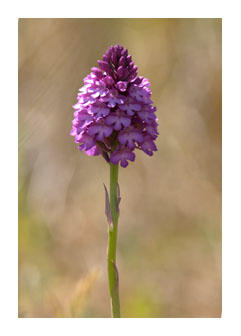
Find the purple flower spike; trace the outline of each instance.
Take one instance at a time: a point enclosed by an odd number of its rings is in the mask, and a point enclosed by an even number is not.
[[[121,167],[126,167],[129,161],[134,161],[135,157],[134,150],[139,149],[151,156],[157,148],[154,142],[158,136],[157,125],[157,119],[155,114],[156,108],[152,106],[150,84],[149,79],[142,77],[137,77],[137,68],[127,50],[121,46],[117,45],[110,47],[103,56],[102,60],[97,62],[99,67],[93,67],[90,74],[84,78],[84,85],[79,91],[77,98],[77,102],[73,107],[75,111],[71,135],[75,137],[75,142],[79,144],[79,149],[90,156],[101,155],[109,162],[109,160],[114,164],[120,163]]]

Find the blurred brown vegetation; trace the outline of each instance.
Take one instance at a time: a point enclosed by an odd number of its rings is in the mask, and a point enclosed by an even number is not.
[[[71,107],[75,102],[78,89],[83,83],[83,78],[111,44],[119,43],[128,49],[139,69],[139,74],[149,78],[159,121],[158,152],[151,158],[141,152],[137,153],[136,161],[120,171],[121,203],[118,244],[118,265],[120,276],[120,292],[122,317],[220,317],[221,311],[221,92],[221,19],[20,19],[19,24],[19,317],[110,317],[106,266],[107,226],[104,210],[104,191],[102,182],[108,184],[109,172],[106,162],[100,157],[88,157],[78,150],[70,133],[73,111]]]

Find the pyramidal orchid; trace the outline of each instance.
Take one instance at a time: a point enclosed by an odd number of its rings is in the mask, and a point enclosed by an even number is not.
[[[120,318],[119,288],[119,278],[116,263],[117,229],[119,213],[120,193],[118,181],[118,169],[119,165],[124,168],[128,166],[129,162],[135,160],[135,150],[138,149],[151,156],[157,149],[155,142],[158,135],[157,126],[157,119],[155,114],[156,108],[152,105],[150,84],[147,78],[137,76],[137,68],[127,50],[121,46],[116,45],[110,47],[103,56],[102,60],[98,60],[98,67],[93,67],[90,74],[84,78],[84,86],[80,88],[77,97],[77,103],[73,106],[74,112],[73,126],[70,134],[75,137],[75,141],[78,145],[79,150],[83,151],[90,156],[102,155],[108,163],[110,167],[110,198],[105,186],[106,212],[109,236],[107,257],[108,261],[108,274],[112,316]]]

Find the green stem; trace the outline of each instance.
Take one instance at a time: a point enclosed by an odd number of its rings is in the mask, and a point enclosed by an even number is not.
[[[119,291],[119,285],[118,272],[116,266],[116,252],[117,240],[118,218],[119,214],[117,209],[118,193],[118,165],[113,165],[115,164],[110,163],[110,206],[111,214],[113,222],[113,228],[109,227],[108,255],[108,271],[109,287],[111,302],[112,317],[116,318],[120,318],[120,312]]]

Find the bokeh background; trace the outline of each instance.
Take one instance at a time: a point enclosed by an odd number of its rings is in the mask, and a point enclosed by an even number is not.
[[[104,195],[103,182],[108,185],[109,171],[107,163],[100,157],[88,157],[78,150],[70,133],[73,110],[71,106],[75,103],[78,90],[83,84],[83,79],[110,45],[119,43],[128,49],[139,69],[139,74],[149,78],[159,121],[158,151],[152,158],[138,151],[135,162],[130,164],[127,169],[120,169],[121,213],[119,222],[118,255],[117,263],[120,276],[120,290],[122,317],[221,317],[221,158],[222,76],[221,72],[222,50],[222,19],[19,19],[19,317],[110,317],[110,312],[106,268],[107,224],[104,211]]]

